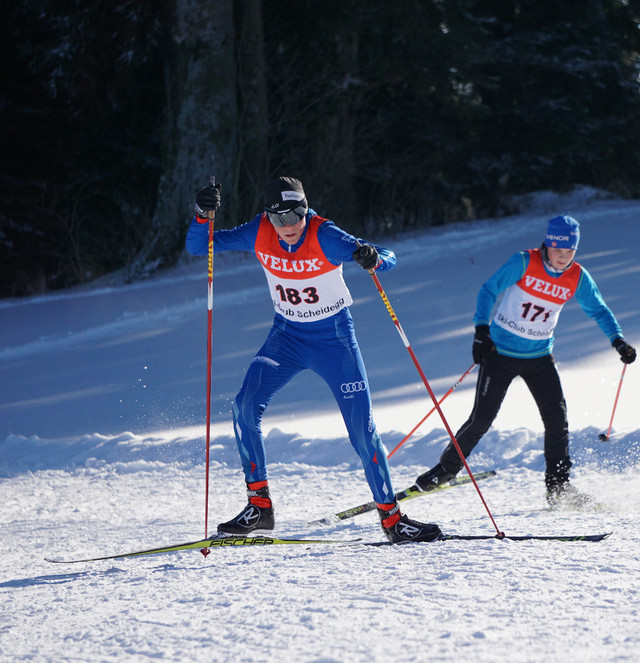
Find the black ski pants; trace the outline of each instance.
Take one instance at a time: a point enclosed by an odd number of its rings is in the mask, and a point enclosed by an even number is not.
[[[469,418],[457,432],[456,439],[466,458],[491,426],[499,411],[511,383],[518,375],[524,380],[537,405],[545,428],[544,449],[547,476],[567,481],[571,464],[569,453],[569,440],[566,404],[556,366],[552,355],[535,358],[517,358],[501,355],[494,351],[479,368],[474,405]],[[454,446],[451,442],[441,456],[440,462],[448,472],[457,473],[462,467],[462,462]]]

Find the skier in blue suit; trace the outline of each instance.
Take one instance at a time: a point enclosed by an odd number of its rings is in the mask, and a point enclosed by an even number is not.
[[[580,507],[590,501],[590,497],[576,490],[569,482],[571,463],[569,451],[569,429],[565,399],[552,353],[556,323],[563,305],[574,296],[587,315],[595,320],[624,363],[632,363],[636,357],[636,350],[624,341],[620,326],[587,270],[574,260],[580,236],[580,224],[570,216],[556,216],[549,221],[544,242],[540,248],[516,253],[483,284],[478,295],[474,323],[476,328],[472,351],[474,362],[480,365],[473,408],[470,416],[455,435],[463,454],[467,457],[495,420],[511,382],[517,375],[522,377],[536,402],[545,427],[544,443],[546,496],[552,506]],[[416,479],[417,486],[426,492],[452,479],[462,469],[462,461],[452,443],[442,453],[439,464]],[[492,311],[500,293],[505,294],[493,317]]]
[[[368,381],[349,310],[352,299],[342,275],[342,262],[354,261],[363,268],[382,272],[392,268],[397,260],[391,251],[361,242],[309,208],[302,183],[295,178],[279,177],[265,186],[265,210],[249,222],[229,230],[219,230],[214,233],[214,251],[246,251],[254,253],[265,273],[275,311],[273,325],[265,342],[251,362],[233,406],[234,428],[247,486],[248,504],[236,517],[218,526],[218,533],[226,535],[242,535],[273,530],[275,523],[273,506],[269,492],[266,457],[261,422],[264,412],[277,391],[304,369],[314,370],[328,384],[340,408],[352,445],[362,460],[365,475],[376,502],[383,530],[391,543],[405,540],[428,541],[438,538],[441,532],[437,525],[417,522],[402,514],[396,501],[385,451],[373,420]],[[220,186],[208,186],[199,191],[196,200],[196,214],[188,230],[185,248],[194,255],[206,255],[208,251],[208,211],[217,209],[220,203]]]

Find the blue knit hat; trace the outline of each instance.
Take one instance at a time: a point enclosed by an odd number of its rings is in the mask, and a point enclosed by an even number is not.
[[[546,247],[577,250],[580,237],[580,225],[573,217],[566,216],[556,216],[549,221],[544,243]]]

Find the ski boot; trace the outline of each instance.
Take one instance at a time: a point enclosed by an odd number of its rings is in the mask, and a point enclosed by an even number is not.
[[[412,520],[402,513],[397,503],[391,504],[378,504],[377,508],[381,521],[382,528],[386,536],[390,543],[419,542],[430,542],[439,539],[442,533],[438,525],[433,523],[427,524]]]
[[[269,489],[266,481],[247,484],[248,504],[238,515],[229,521],[218,525],[217,531],[220,536],[245,536],[249,534],[267,534],[274,529],[275,523],[273,506],[269,494]]]
[[[580,510],[594,505],[594,498],[590,495],[577,490],[568,480],[563,482],[557,482],[550,486],[547,486],[546,497],[547,501],[551,507],[560,509],[571,510]]]
[[[429,492],[448,482],[452,481],[455,477],[457,473],[449,473],[439,462],[437,465],[417,478],[415,484],[420,491],[425,492]]]

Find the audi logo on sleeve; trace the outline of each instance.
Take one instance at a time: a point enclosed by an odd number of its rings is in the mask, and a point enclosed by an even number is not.
[[[357,382],[342,383],[340,386],[341,392],[344,394],[352,394],[356,392],[366,391],[367,386],[365,381],[355,381]]]

